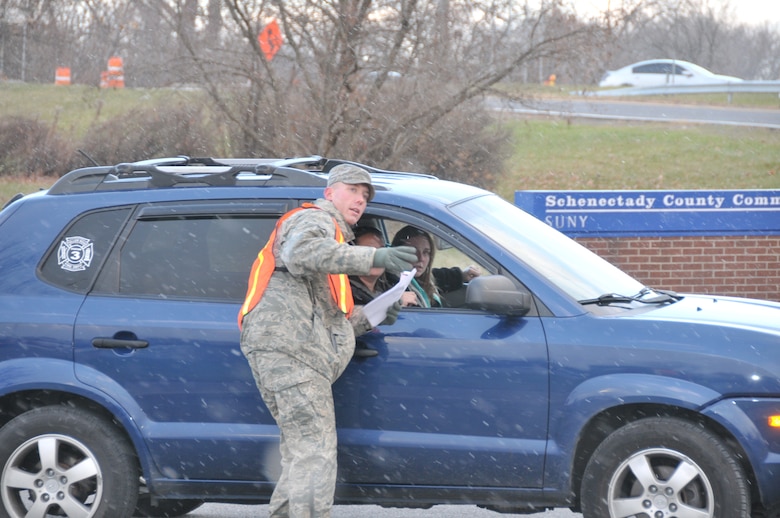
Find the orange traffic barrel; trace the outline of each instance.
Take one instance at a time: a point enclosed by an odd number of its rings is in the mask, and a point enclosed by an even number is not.
[[[113,56],[108,59],[107,82],[107,86],[110,88],[124,88],[125,84],[124,82],[123,61],[121,57],[117,56]]]
[[[71,85],[71,71],[69,67],[57,67],[55,75],[55,85]]]

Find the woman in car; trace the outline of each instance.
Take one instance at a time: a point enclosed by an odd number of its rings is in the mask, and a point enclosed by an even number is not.
[[[415,247],[417,254],[417,262],[412,264],[417,271],[408,289],[417,295],[415,303],[405,305],[413,305],[421,307],[442,307],[443,303],[440,294],[461,289],[464,283],[479,275],[479,270],[472,266],[463,271],[459,267],[445,268],[432,268],[435,255],[435,247],[432,237],[426,232],[413,226],[409,225],[399,230],[394,236],[391,246],[405,245]],[[391,277],[390,281],[397,281]]]

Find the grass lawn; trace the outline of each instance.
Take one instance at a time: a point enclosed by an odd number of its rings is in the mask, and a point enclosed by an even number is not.
[[[529,118],[510,122],[513,133],[513,154],[504,166],[504,177],[495,190],[503,197],[512,201],[514,190],[604,189],[780,189],[780,131],[726,126],[581,121],[573,120]]]
[[[512,154],[505,164],[503,174],[495,189],[504,199],[514,200],[514,190],[616,189],[780,189],[780,134],[778,130],[724,126],[663,123],[640,123],[549,118],[529,116],[505,121],[513,133]],[[107,90],[81,85],[62,87],[47,85],[0,83],[0,118],[24,116],[37,118],[70,138],[80,138],[94,122],[102,122],[142,106],[152,106],[175,101],[203,102],[202,93],[195,90],[153,89],[135,89]],[[30,178],[0,177],[0,204],[18,192],[27,193],[52,185],[54,177]],[[733,100],[734,104],[778,109],[777,96],[751,96]],[[701,96],[688,98],[662,98],[666,102],[678,102],[724,104],[723,98]],[[555,88],[529,86],[528,95],[555,95]],[[574,88],[559,87],[557,96]]]
[[[75,138],[82,138],[91,125],[109,120],[135,109],[183,100],[198,103],[203,103],[203,93],[193,90],[159,88],[159,89],[130,88],[120,89],[101,89],[93,86],[81,85],[62,86],[0,82],[0,117],[22,116],[34,118],[50,125],[67,136]]]
[[[44,188],[48,188],[56,179],[51,177],[15,178],[17,177],[0,177],[0,207],[4,206],[6,202],[18,193],[29,194]]]

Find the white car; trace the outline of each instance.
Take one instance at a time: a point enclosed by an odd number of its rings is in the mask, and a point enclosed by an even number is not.
[[[695,64],[685,61],[669,59],[655,59],[635,63],[613,71],[606,71],[599,84],[600,87],[621,87],[625,86],[640,87],[651,87],[671,85],[694,85],[739,82],[743,80],[733,76],[715,74],[704,68]]]

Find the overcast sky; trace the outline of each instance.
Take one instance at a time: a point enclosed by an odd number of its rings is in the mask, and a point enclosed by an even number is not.
[[[765,20],[775,24],[780,24],[780,2],[777,0],[731,0],[730,4],[734,10],[736,18],[747,23],[763,23]]]
[[[728,3],[731,7],[731,9],[738,21],[752,24],[761,23],[766,20],[780,27],[780,0],[709,0],[715,3]],[[578,10],[586,11],[590,10],[603,11],[609,4],[614,8],[620,4],[620,0],[573,0]]]

